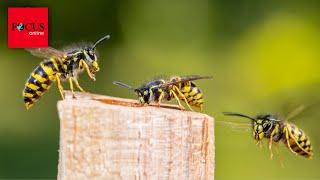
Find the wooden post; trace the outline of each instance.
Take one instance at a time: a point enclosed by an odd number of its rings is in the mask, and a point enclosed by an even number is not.
[[[214,179],[214,119],[204,114],[194,112],[177,110],[177,106],[167,105],[159,107],[155,105],[149,106],[141,106],[136,100],[123,99],[85,93],[76,93],[77,99],[72,99],[70,92],[66,92],[66,99],[58,102],[58,108],[60,120],[60,143],[58,175],[58,179],[62,180],[73,179],[123,179],[127,180],[134,179],[190,179],[197,180],[201,179],[210,180]]]

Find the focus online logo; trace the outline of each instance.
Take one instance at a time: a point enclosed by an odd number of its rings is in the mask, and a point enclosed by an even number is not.
[[[48,47],[48,8],[8,8],[8,48],[41,48]]]
[[[21,23],[12,23],[12,31],[16,31],[16,30],[20,31],[24,31],[25,30],[30,35],[44,35],[45,25],[44,23],[24,23],[26,24],[19,22]]]

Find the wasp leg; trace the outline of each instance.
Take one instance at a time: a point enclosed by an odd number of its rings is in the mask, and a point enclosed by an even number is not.
[[[275,136],[276,130],[274,129],[271,134],[270,136],[269,143],[270,157],[270,159],[273,159],[273,153],[272,148],[273,138],[274,134]]]
[[[73,80],[75,83],[77,87],[81,92],[85,92],[85,90],[80,86],[77,78],[75,77],[74,76]]]
[[[85,60],[81,60],[80,62],[84,67],[86,70],[88,75],[91,79],[95,81],[96,80],[94,76],[90,71],[88,65],[83,61]]]
[[[185,109],[180,102],[180,100],[176,94],[173,90],[170,90],[170,93],[173,94],[178,103],[178,104],[181,109],[181,110]]]
[[[279,162],[281,167],[284,168],[285,167],[284,163],[284,159],[282,155],[280,154],[279,149],[279,145],[277,142],[275,145],[275,149],[274,147],[276,155],[279,157]]]
[[[285,129],[285,136],[287,143],[288,148],[292,153],[297,155],[297,153],[293,151],[293,150],[290,145],[289,141],[290,139],[289,138],[289,134],[288,130],[289,130],[286,126]]]
[[[173,87],[179,94],[183,99],[187,105],[190,110],[193,111],[194,111],[189,104],[186,98],[182,93],[177,86],[173,86]]]
[[[262,144],[260,140],[258,140],[256,144],[258,146],[260,147],[258,148],[262,148]]]
[[[157,101],[158,107],[160,107],[161,103],[162,100],[164,96],[164,92],[162,91],[160,94],[158,102]]]
[[[201,103],[200,108],[200,112],[203,112],[203,105]]]
[[[56,74],[57,86],[59,90],[60,94],[62,98],[63,99],[64,99],[64,95],[63,86],[61,84],[60,75]]]
[[[72,78],[73,79],[71,76],[69,79],[70,88],[72,92],[72,97],[75,98],[77,98],[75,96],[73,84]]]

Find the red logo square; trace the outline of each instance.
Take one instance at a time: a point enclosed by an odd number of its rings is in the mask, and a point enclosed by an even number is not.
[[[48,47],[48,8],[8,8],[8,48],[43,48]]]

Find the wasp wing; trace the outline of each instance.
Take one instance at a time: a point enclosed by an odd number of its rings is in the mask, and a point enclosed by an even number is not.
[[[51,47],[47,47],[49,48],[30,48],[25,50],[29,51],[32,55],[43,58],[53,58],[51,57],[60,58],[64,58],[67,54],[62,51],[55,49]]]
[[[306,108],[306,106],[302,105],[301,105],[297,107],[291,111],[287,114],[284,120],[287,121],[294,118],[303,112]]]
[[[161,87],[166,87],[171,85],[175,85],[181,83],[192,81],[203,79],[210,79],[214,78],[211,76],[207,76],[193,75],[189,75],[191,76],[187,76],[177,77],[177,80],[173,81],[169,81],[161,85]]]
[[[230,127],[233,131],[237,131],[246,132],[250,131],[252,129],[252,125],[249,123],[232,122],[230,121],[216,121],[217,124],[221,124],[221,125]]]

